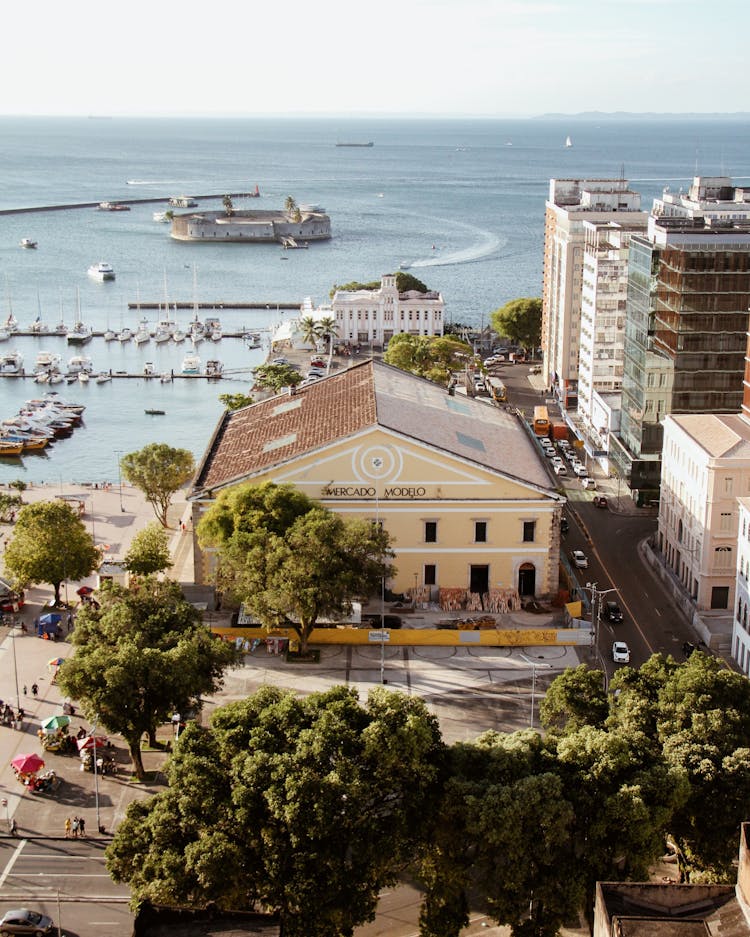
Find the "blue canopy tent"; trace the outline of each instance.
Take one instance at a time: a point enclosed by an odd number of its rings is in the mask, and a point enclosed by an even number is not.
[[[47,613],[36,619],[37,636],[44,637],[45,634],[49,636],[56,636],[61,632],[60,623],[62,619],[62,615],[55,613]]]

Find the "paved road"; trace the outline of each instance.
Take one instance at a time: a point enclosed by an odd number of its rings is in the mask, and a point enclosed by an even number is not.
[[[48,915],[60,925],[65,934],[83,937],[116,937],[132,933],[133,917],[129,909],[127,888],[112,883],[104,866],[104,843],[81,840],[0,838],[0,914],[14,907],[28,907]]]

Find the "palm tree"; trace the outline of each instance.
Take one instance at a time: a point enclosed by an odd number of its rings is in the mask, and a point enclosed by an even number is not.
[[[223,205],[226,215],[229,217],[233,216],[234,212],[233,202],[232,201],[231,196],[227,194],[223,198]]]
[[[311,343],[315,349],[318,339],[320,335],[319,324],[313,317],[308,315],[301,319],[298,326],[298,331],[304,343]]]
[[[285,210],[291,215],[293,215],[299,211],[297,204],[294,198],[291,195],[286,197],[285,204]]]
[[[333,344],[334,339],[338,337],[338,332],[335,319],[331,316],[322,317],[318,322],[318,335],[322,338],[326,339],[328,343],[328,358],[327,373],[330,373],[332,360]]]

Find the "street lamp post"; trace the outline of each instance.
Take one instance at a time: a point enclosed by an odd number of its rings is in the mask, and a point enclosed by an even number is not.
[[[122,481],[121,462],[121,458],[123,454],[122,450],[114,450],[116,457],[117,455],[118,477],[119,499],[120,511],[124,512],[123,500],[122,493]]]
[[[587,582],[586,587],[591,593],[592,619],[592,629],[591,633],[592,639],[592,650],[598,647],[599,631],[599,619],[601,599],[606,595],[620,590],[613,588],[599,591],[597,582]]]
[[[96,729],[98,725],[98,717],[96,717],[90,735],[92,742],[92,750],[93,768],[95,788],[95,800],[96,822],[98,832],[101,833],[102,829],[100,815],[98,775],[96,735]]]
[[[17,707],[16,706],[17,713],[20,709],[20,700],[18,676],[15,639],[16,628],[14,624],[10,629],[12,644],[13,660]]]

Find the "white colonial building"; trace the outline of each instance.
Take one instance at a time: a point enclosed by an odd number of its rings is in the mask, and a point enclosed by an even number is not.
[[[444,326],[444,302],[441,294],[433,291],[421,292],[414,290],[399,293],[396,284],[396,274],[388,274],[381,277],[381,284],[378,289],[338,290],[334,294],[331,306],[337,326],[339,339],[345,343],[385,346],[393,335],[403,333],[429,336],[442,335]]]
[[[728,615],[734,607],[737,563],[738,517],[738,497],[750,495],[750,422],[738,414],[671,414],[664,421],[660,507],[658,526],[658,544],[666,562],[690,597],[696,613],[713,610]]]

